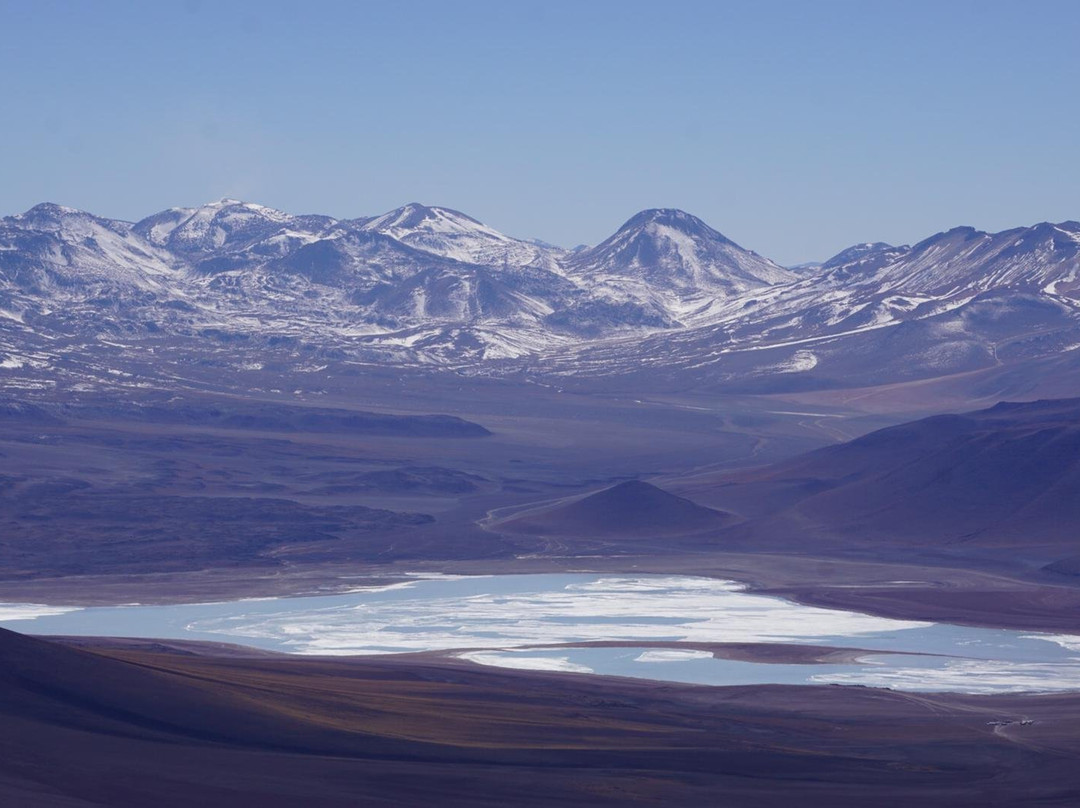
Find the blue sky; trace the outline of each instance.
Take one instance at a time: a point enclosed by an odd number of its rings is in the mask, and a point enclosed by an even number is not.
[[[0,214],[15,213],[47,199],[130,220],[167,207],[233,196],[290,210],[350,217],[378,213],[412,200],[458,208],[510,234],[569,245],[599,242],[639,208],[685,208],[745,246],[785,263],[822,259],[859,240],[910,242],[960,223],[993,230],[1044,220],[1080,219],[1080,2],[1055,0],[734,2],[479,1],[429,2],[305,2],[0,0],[0,99]]]

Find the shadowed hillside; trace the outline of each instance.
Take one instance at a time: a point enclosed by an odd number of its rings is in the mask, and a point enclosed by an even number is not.
[[[1050,563],[1067,572],[1080,548],[1080,399],[999,404],[989,409],[963,415],[941,415],[873,432],[851,442],[821,449],[731,481],[715,491],[715,500],[752,518],[742,531],[768,546],[799,536],[802,544],[888,553],[890,548],[909,548],[910,554],[935,553],[956,558],[987,558],[1019,568],[1037,568]]]

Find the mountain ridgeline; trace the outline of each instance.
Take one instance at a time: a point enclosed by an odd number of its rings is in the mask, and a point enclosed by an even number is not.
[[[509,237],[456,210],[411,204],[377,217],[352,219],[292,214],[227,198],[198,208],[173,208],[131,224],[52,204],[41,204],[22,214],[0,219],[0,352],[0,369],[27,371],[59,362],[57,338],[86,345],[108,340],[204,340],[263,350],[283,345],[315,355],[390,365],[444,366],[505,372],[634,374],[660,359],[666,374],[704,366],[717,383],[754,386],[764,377],[795,386],[828,387],[869,372],[889,381],[987,368],[1015,356],[1047,358],[1080,346],[1080,223],[1041,224],[992,234],[958,227],[911,246],[861,243],[822,263],[789,269],[740,246],[689,213],[671,209],[642,210],[600,245],[572,250]]]

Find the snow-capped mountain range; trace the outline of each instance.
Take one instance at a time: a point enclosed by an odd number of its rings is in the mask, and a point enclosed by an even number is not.
[[[641,372],[642,367],[705,368],[722,380],[823,372],[820,365],[836,353],[871,356],[882,333],[908,346],[888,356],[937,374],[997,359],[1003,342],[1039,332],[1044,352],[1065,351],[1080,343],[1080,222],[1045,223],[992,234],[958,227],[908,247],[869,242],[850,247],[824,263],[788,269],[738,245],[687,212],[669,209],[643,210],[598,246],[569,250],[509,237],[456,210],[412,204],[376,217],[344,220],[318,215],[296,215],[227,198],[199,208],[172,208],[133,224],[48,203],[0,220],[0,333],[7,359],[0,357],[0,370],[32,366],[28,343],[74,344],[210,340],[249,352],[280,346],[376,363],[446,365],[467,372],[521,371],[569,375]]]

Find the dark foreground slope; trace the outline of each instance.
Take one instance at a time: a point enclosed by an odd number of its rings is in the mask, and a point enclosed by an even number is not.
[[[509,673],[424,657],[349,659],[227,658],[121,650],[95,654],[0,631],[0,803],[21,806],[288,806],[423,805],[608,806],[639,805],[860,806],[870,803],[937,805],[1071,805],[1080,797],[1079,699],[1075,697],[915,697],[860,688],[701,688],[579,676]]]

